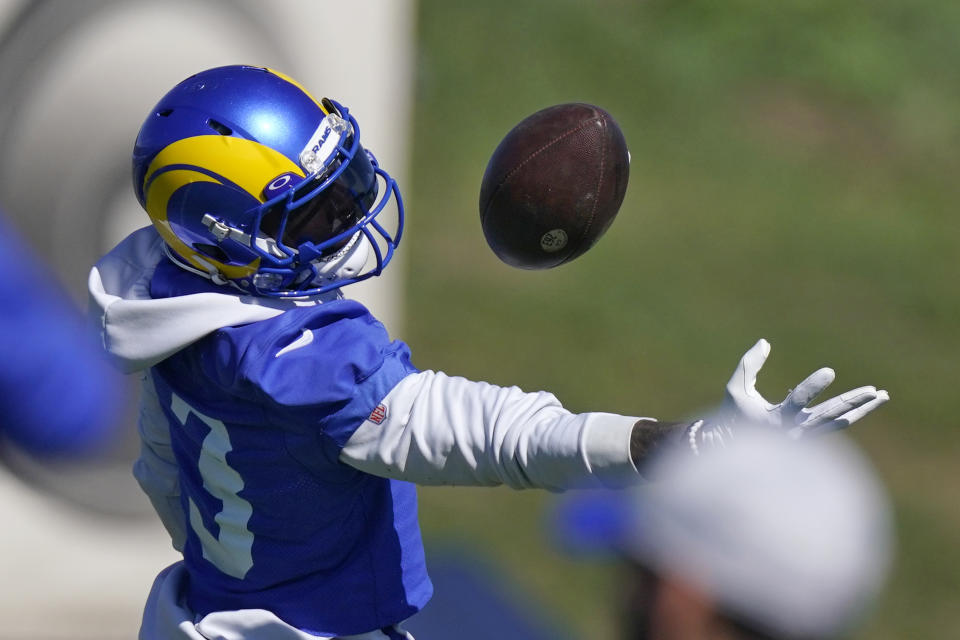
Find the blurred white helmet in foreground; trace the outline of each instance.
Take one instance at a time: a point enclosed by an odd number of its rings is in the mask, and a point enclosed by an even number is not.
[[[638,492],[638,503],[627,551],[658,574],[679,578],[703,593],[722,612],[772,637],[803,638],[828,638],[841,634],[857,623],[882,587],[890,565],[893,538],[890,509],[885,493],[865,459],[851,443],[838,435],[805,441],[792,441],[768,431],[738,431],[736,439],[727,447],[697,457],[682,449],[665,455],[654,465],[655,482]]]

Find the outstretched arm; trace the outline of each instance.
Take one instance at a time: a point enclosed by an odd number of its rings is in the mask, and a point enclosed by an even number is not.
[[[518,489],[536,487],[551,490],[603,486],[623,486],[639,479],[630,451],[631,436],[639,418],[606,413],[570,413],[551,393],[526,393],[515,387],[500,387],[428,370],[407,376],[387,395],[373,420],[367,420],[347,442],[340,456],[345,463],[372,474],[407,480],[426,485],[471,485],[486,486],[502,484]]]
[[[646,462],[665,445],[681,444],[696,452],[725,444],[743,424],[781,429],[793,439],[846,427],[888,400],[887,392],[870,387],[860,387],[814,406],[806,406],[835,378],[832,369],[822,368],[803,381],[779,404],[768,403],[755,389],[756,376],[769,353],[769,343],[761,339],[742,359],[727,385],[722,409],[694,422],[666,422],[607,413],[571,413],[549,392],[526,393],[515,387],[506,388],[426,370],[406,377],[390,392],[370,418],[350,436],[340,454],[341,461],[368,473],[430,485],[506,485],[517,489],[538,487],[550,490],[626,485],[639,481]]]

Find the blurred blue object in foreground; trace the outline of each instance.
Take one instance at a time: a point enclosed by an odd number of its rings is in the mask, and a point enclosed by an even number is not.
[[[433,552],[428,558],[429,573],[435,589],[433,597],[423,610],[403,624],[416,638],[425,640],[454,638],[461,640],[567,640],[571,635],[563,631],[560,624],[550,620],[522,597],[500,576],[479,558],[466,551],[450,549],[444,552]]]
[[[120,376],[108,364],[95,340],[94,334],[45,264],[32,253],[25,241],[4,218],[0,216],[0,367],[0,437],[33,455],[47,457],[72,457],[90,455],[101,451],[111,440],[122,404]]]
[[[605,491],[569,492],[557,499],[545,528],[551,538],[551,542],[563,551],[573,556],[618,556],[628,545],[630,532],[641,521],[633,514],[637,506],[632,493],[620,490]]]

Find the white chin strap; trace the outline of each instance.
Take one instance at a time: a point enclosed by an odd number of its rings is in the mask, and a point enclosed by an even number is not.
[[[369,257],[371,247],[368,239],[361,231],[357,231],[347,244],[337,253],[327,257],[318,259],[313,262],[317,269],[317,275],[312,282],[316,287],[332,282],[349,279],[360,275]]]

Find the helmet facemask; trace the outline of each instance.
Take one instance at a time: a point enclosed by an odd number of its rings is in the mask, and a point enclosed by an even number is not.
[[[279,190],[280,194],[270,198],[256,211],[256,235],[250,247],[261,256],[261,265],[251,284],[257,294],[278,297],[293,297],[317,295],[379,274],[390,259],[399,240],[403,222],[403,208],[396,182],[379,167],[374,157],[360,145],[356,121],[338,104],[338,112],[327,116],[317,131],[318,140],[300,155],[304,168],[316,170],[305,178],[289,174],[279,176],[266,187],[265,196]],[[395,200],[398,214],[397,233],[391,234],[375,219],[385,208],[391,199]],[[371,252],[377,263],[364,270]]]

